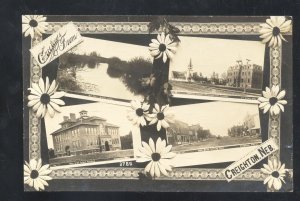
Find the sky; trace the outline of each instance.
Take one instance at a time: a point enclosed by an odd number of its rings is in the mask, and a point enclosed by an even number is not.
[[[234,125],[242,125],[243,121],[247,114],[251,115],[259,113],[257,105],[255,104],[235,103],[214,101],[216,102],[212,102],[196,104],[172,107],[170,108],[170,112],[174,113],[175,119],[182,121],[190,125],[199,123],[204,129],[209,129],[213,135],[227,136],[228,129]]]
[[[87,37],[83,37],[84,41],[77,46],[76,49],[76,53],[81,54],[89,54],[94,51],[101,55],[102,57],[109,58],[114,57],[118,57],[122,60],[128,61],[129,60],[135,57],[143,57],[147,60],[149,58],[152,62],[152,58],[149,52],[149,48],[145,46],[135,45],[127,43],[115,42],[106,40],[98,39]]]
[[[170,70],[180,71],[184,71],[187,67],[191,57],[194,70],[194,72],[202,72],[203,75],[210,77],[213,71],[214,71],[220,75],[224,72],[226,72],[229,66],[235,65],[237,58],[241,58],[246,63],[246,59],[250,59],[254,63],[259,65],[263,67],[264,59],[265,45],[258,41],[233,40],[225,39],[205,38],[197,37],[179,36],[181,41],[174,57],[170,64]]]
[[[75,113],[77,119],[79,116],[79,112],[83,109],[87,111],[89,116],[98,116],[108,120],[106,122],[120,126],[119,130],[120,136],[128,134],[131,129],[132,124],[127,118],[127,114],[130,109],[129,107],[110,104],[104,103],[99,102],[99,103],[84,104],[80,105],[68,106],[61,107],[63,112],[59,113],[56,113],[52,119],[49,115],[46,115],[45,120],[46,130],[47,136],[48,148],[53,148],[53,143],[52,138],[50,134],[61,127],[59,124],[63,121],[63,116],[68,116],[72,113]]]

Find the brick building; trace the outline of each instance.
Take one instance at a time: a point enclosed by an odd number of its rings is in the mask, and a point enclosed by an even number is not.
[[[259,89],[262,87],[263,75],[262,67],[258,65],[250,63],[248,59],[245,65],[242,61],[243,60],[237,60],[237,64],[228,68],[227,75],[227,85],[229,86],[245,88],[255,88]]]
[[[209,131],[204,129],[198,124],[192,125],[188,125],[187,123],[180,121],[176,120],[174,123],[170,123],[170,127],[167,130],[167,140],[168,144],[172,144],[172,145],[189,143],[198,142],[199,140],[203,140],[203,138],[206,138],[210,136],[210,132]]]
[[[121,142],[119,132],[119,127],[110,123],[108,123],[106,119],[100,117],[92,116],[88,116],[87,111],[83,110],[79,113],[81,117],[77,118],[75,113],[70,113],[70,116],[64,116],[63,120],[60,124],[62,127],[52,133],[51,133],[53,141],[54,149],[54,154],[58,157],[69,155],[79,155],[97,152],[101,152],[117,150],[121,149]]]

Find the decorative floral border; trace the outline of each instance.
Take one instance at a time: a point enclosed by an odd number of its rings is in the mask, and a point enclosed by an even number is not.
[[[176,22],[171,23],[180,30],[180,34],[217,34],[224,35],[222,34],[231,35],[259,35],[260,26],[261,22],[246,23],[248,22],[242,23],[195,23]],[[99,33],[97,34],[112,33],[137,34],[148,34],[149,32],[148,26],[149,22],[74,22],[74,23],[82,34],[92,34]],[[53,33],[63,26],[67,24],[67,22],[48,22],[49,24],[46,31],[47,34],[51,34]],[[286,34],[291,36],[292,32],[291,31]]]
[[[236,35],[259,35],[260,23],[256,22],[250,23],[191,23],[175,22],[174,25],[180,29],[181,34],[193,34]],[[53,170],[50,176],[54,179],[138,179],[139,173],[143,171],[143,168],[70,168],[68,169],[61,169]],[[148,22],[74,22],[78,27],[81,34],[98,34],[109,33],[132,34],[148,34]],[[156,179],[167,180],[226,180],[221,172],[224,169],[210,169],[188,168],[174,168],[169,177],[162,176]],[[41,157],[40,146],[41,120],[37,118],[31,110],[29,110],[29,159],[38,159]],[[281,47],[270,48],[270,62],[271,64],[270,79],[270,85],[280,85],[281,81]],[[280,144],[280,114],[276,116],[270,116],[269,120],[268,137],[275,139],[278,145]],[[264,176],[260,169],[250,169],[238,176],[236,180],[243,180],[260,181],[264,180]],[[41,75],[42,71],[31,56],[30,63],[30,84],[37,83]],[[68,22],[48,22],[49,24],[45,34],[52,34]],[[42,41],[42,36],[37,35],[31,39],[31,47]],[[280,150],[279,150],[268,157],[273,158],[280,159]],[[289,170],[292,176],[293,170]],[[291,31],[286,34],[291,35]]]

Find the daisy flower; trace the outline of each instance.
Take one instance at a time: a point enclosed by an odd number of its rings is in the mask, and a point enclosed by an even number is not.
[[[47,28],[48,24],[46,21],[47,18],[42,15],[23,15],[22,18],[22,34],[23,32],[26,38],[29,34],[33,39],[35,33],[39,35],[43,35],[41,34],[46,32],[45,31]]]
[[[260,35],[261,33],[260,38],[264,39],[261,41],[264,43],[270,42],[269,43],[269,47],[272,47],[281,46],[282,42],[282,40],[286,41],[282,35],[283,34],[289,32],[289,31],[291,28],[291,20],[286,20],[285,17],[281,16],[271,16],[269,20],[268,18],[266,21],[266,23],[259,25],[261,26]]]
[[[153,125],[153,124],[157,123],[157,131],[160,131],[162,126],[164,129],[165,127],[165,129],[169,127],[169,123],[173,123],[173,119],[172,121],[173,116],[172,114],[168,112],[169,106],[170,105],[165,105],[160,108],[161,107],[157,104],[155,104],[155,106],[153,109],[153,113],[147,115],[147,119],[149,122],[150,120],[149,125]]]
[[[169,176],[167,171],[172,171],[171,166],[169,163],[170,159],[175,157],[176,155],[175,153],[171,152],[172,145],[170,145],[166,146],[166,141],[159,138],[156,142],[156,146],[153,141],[151,137],[149,140],[149,146],[147,143],[143,142],[141,147],[139,147],[139,152],[141,152],[137,154],[137,158],[136,162],[143,162],[150,161],[145,168],[145,172],[149,172],[152,177],[160,177],[161,173],[165,175],[165,176]]]
[[[270,110],[270,113],[273,115],[277,115],[280,113],[280,109],[283,113],[284,111],[284,106],[282,106],[287,104],[287,101],[282,99],[285,95],[286,94],[285,90],[279,92],[279,86],[277,85],[273,85],[271,89],[267,87],[266,86],[266,90],[261,93],[263,93],[263,97],[259,97],[258,100],[260,102],[259,107],[261,109],[263,109],[263,113],[265,113]]]
[[[129,111],[127,116],[129,120],[133,122],[134,125],[140,126],[146,126],[145,114],[146,116],[148,113],[149,105],[145,103],[143,103],[137,100],[133,100],[132,102],[131,100],[131,106],[132,110]]]
[[[287,170],[285,168],[285,164],[282,164],[282,166],[280,160],[278,163],[276,160],[270,161],[269,159],[268,164],[263,164],[264,168],[261,168],[261,170],[264,174],[269,175],[265,178],[264,183],[264,184],[268,184],[268,186],[271,190],[272,186],[275,190],[279,190],[282,186],[282,182],[286,183],[285,182],[284,179],[283,179]]]
[[[43,117],[46,115],[47,111],[52,118],[56,112],[61,112],[59,104],[60,105],[65,105],[65,102],[59,99],[59,98],[63,97],[65,93],[63,92],[56,92],[58,85],[57,85],[55,80],[54,79],[50,86],[49,82],[49,78],[47,76],[45,84],[43,80],[41,77],[38,84],[33,82],[32,87],[27,89],[30,90],[30,94],[28,97],[29,102],[28,103],[28,107],[32,107],[33,111],[35,111],[37,116],[38,117]]]
[[[42,162],[40,158],[37,162],[35,159],[31,159],[33,160],[30,160],[29,165],[25,160],[24,171],[24,183],[29,185],[30,186],[35,188],[35,190],[39,191],[40,189],[44,190],[45,189],[44,186],[48,186],[47,180],[51,180],[53,179],[49,176],[48,175],[53,171],[49,169],[49,164],[42,166]]]
[[[152,43],[149,44],[150,47],[149,48],[151,56],[157,59],[162,57],[164,63],[166,62],[169,57],[170,60],[173,56],[176,50],[177,43],[170,39],[170,37],[168,33],[165,37],[165,33],[163,31],[162,33],[157,35],[157,39],[151,39]]]

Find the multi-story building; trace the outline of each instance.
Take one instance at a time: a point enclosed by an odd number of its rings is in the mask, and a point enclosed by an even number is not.
[[[209,133],[210,134],[208,130],[204,130],[199,124],[192,125],[188,125],[187,123],[180,121],[176,120],[174,123],[170,123],[170,126],[167,130],[167,140],[168,144],[173,144],[171,145],[190,143],[196,142],[199,140],[209,137]]]
[[[229,86],[245,88],[255,88],[259,89],[262,87],[263,75],[262,67],[256,64],[250,63],[249,61],[251,60],[247,60],[246,64],[243,63],[242,60],[237,60],[237,64],[228,68],[227,75],[227,85]]]
[[[110,151],[121,149],[121,142],[119,132],[119,127],[110,123],[108,123],[106,119],[100,117],[92,116],[88,116],[87,111],[83,110],[80,113],[80,117],[77,119],[75,113],[70,113],[70,116],[64,116],[63,120],[60,124],[62,127],[52,133],[51,133],[53,141],[54,149],[54,154],[58,157],[68,155],[78,155],[91,153],[95,152],[99,152]]]

